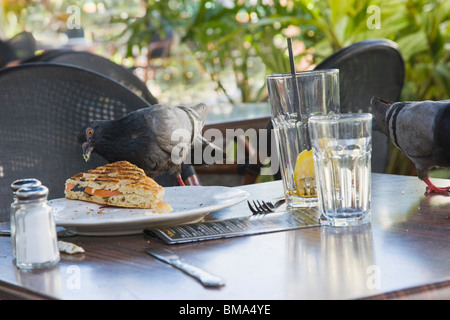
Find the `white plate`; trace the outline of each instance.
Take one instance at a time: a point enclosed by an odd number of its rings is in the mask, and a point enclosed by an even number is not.
[[[138,209],[111,207],[83,201],[65,199],[65,198],[50,200],[56,225],[64,227],[80,235],[95,235],[100,236],[134,234],[142,233],[144,229],[157,226],[190,223],[199,221],[208,213],[232,206],[246,200],[249,195],[246,191],[234,188],[215,186],[185,186],[181,187],[166,187],[163,201],[169,203],[174,210],[169,213],[153,213],[151,209]]]

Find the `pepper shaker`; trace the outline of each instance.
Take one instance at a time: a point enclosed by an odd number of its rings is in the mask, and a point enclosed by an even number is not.
[[[10,216],[10,226],[11,234],[10,238],[11,242],[11,251],[14,260],[16,256],[15,251],[15,229],[16,231],[15,222],[15,212],[17,208],[17,201],[16,192],[21,188],[25,187],[29,187],[40,186],[41,182],[36,179],[31,178],[29,179],[24,179],[16,180],[11,184],[11,188],[13,193],[13,202],[11,203]]]
[[[21,269],[31,269],[51,267],[58,263],[60,258],[57,246],[57,239],[55,222],[49,205],[47,201],[48,193],[48,189],[44,186],[38,186],[34,187],[27,187],[19,189],[16,193],[17,201],[17,207],[15,212],[16,238],[15,248],[16,256],[16,266]]]

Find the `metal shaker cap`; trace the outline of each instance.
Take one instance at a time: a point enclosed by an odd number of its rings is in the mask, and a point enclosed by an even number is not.
[[[15,192],[19,190],[20,188],[29,187],[39,186],[41,185],[41,181],[38,180],[33,178],[29,178],[27,179],[20,179],[15,181],[11,184],[11,188],[13,192]]]
[[[39,186],[29,187],[25,187],[18,190],[16,193],[17,198],[19,201],[36,200],[46,199],[48,195],[49,191],[47,187],[41,185]]]

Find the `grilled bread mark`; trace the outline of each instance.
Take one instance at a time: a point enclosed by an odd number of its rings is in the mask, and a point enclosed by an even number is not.
[[[164,196],[164,188],[148,177],[142,169],[126,161],[119,161],[84,172],[79,173],[67,180],[65,190],[66,198],[70,199],[81,200],[103,204],[122,207],[141,208],[152,208],[156,212],[168,212],[172,210],[170,206],[166,203],[161,202]]]

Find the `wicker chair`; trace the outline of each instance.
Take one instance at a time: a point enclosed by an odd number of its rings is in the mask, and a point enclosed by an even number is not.
[[[20,60],[28,59],[34,55],[37,49],[36,41],[32,33],[26,32],[22,32],[15,35],[15,36],[8,40],[8,44],[12,47],[15,53],[16,58]]]
[[[397,45],[392,41],[381,39],[361,41],[337,52],[319,64],[316,69],[336,68],[340,70],[340,108],[341,112],[366,112],[371,113],[371,106],[370,102],[373,97],[379,97],[389,101],[399,101],[404,82],[405,72],[404,61]],[[389,159],[389,139],[385,134],[381,132],[375,121],[373,121],[372,152],[372,172],[380,173],[384,173],[387,167]]]
[[[23,61],[22,64],[28,63],[39,62],[56,63],[81,67],[88,70],[100,73],[122,84],[144,99],[152,105],[158,103],[156,98],[152,95],[145,84],[129,70],[122,66],[117,64],[106,58],[89,52],[65,50],[51,50]]]
[[[22,60],[27,59],[33,56],[36,50],[36,42],[32,34],[27,32],[23,32],[16,35],[10,39],[6,41],[0,41],[0,68],[7,66],[10,62]]]
[[[109,60],[101,56],[89,52],[68,50],[49,50],[23,61],[22,64],[41,62],[42,63],[55,63],[67,65],[77,66],[103,75],[120,83],[125,86],[152,105],[157,104],[157,100],[150,92],[144,83],[128,69]],[[189,165],[183,165],[182,170],[182,175],[187,178],[189,184],[200,184],[194,168]],[[165,173],[164,185],[176,185],[176,179]]]
[[[16,60],[17,58],[13,49],[7,42],[3,41],[0,40],[0,69],[4,67],[10,62]]]
[[[147,102],[122,85],[102,75],[72,66],[45,63],[45,64],[34,63],[0,70],[0,221],[9,220],[9,208],[12,198],[10,187],[11,182],[17,179],[33,177],[42,181],[50,190],[49,199],[64,197],[64,183],[67,178],[77,173],[105,164],[106,160],[95,154],[88,163],[83,160],[81,148],[74,133],[93,119],[116,119],[131,111],[149,106]]]

